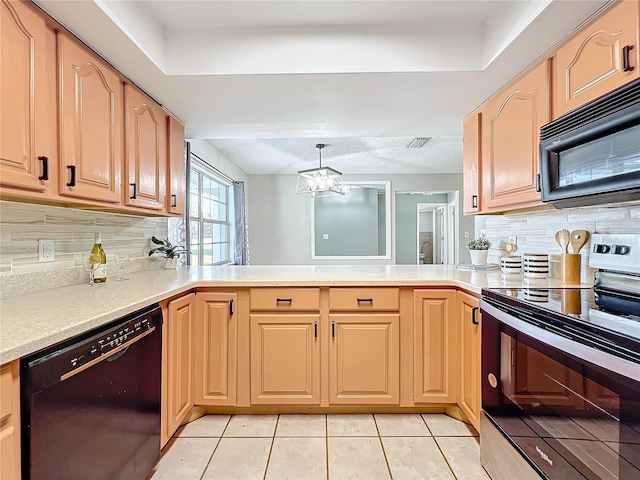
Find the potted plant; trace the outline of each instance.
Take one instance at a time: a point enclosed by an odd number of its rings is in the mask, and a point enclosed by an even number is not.
[[[487,262],[488,250],[492,245],[488,238],[483,235],[481,237],[470,241],[467,246],[470,252],[472,264],[475,265],[486,265]]]
[[[165,269],[175,269],[177,266],[178,257],[183,253],[188,253],[184,246],[178,245],[173,245],[165,235],[165,240],[161,240],[152,235],[151,241],[158,246],[153,248],[149,251],[148,256],[151,256],[155,254],[161,254],[165,259]]]

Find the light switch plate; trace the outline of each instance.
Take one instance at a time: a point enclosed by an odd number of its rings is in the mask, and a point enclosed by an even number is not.
[[[50,262],[54,261],[54,240],[46,240],[40,239],[38,243],[39,256],[38,261],[41,262]]]
[[[327,234],[323,234],[323,238],[324,240],[328,240],[329,239],[329,235]]]

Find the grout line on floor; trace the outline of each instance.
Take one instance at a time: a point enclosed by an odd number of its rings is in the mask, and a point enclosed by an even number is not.
[[[453,468],[445,454],[437,441],[437,437],[433,437],[434,442],[440,452],[451,472],[453,477],[457,480],[458,480],[458,478]]]
[[[372,414],[372,415],[374,422],[375,427],[378,434],[378,438],[383,454],[391,480],[393,480],[393,476],[389,463],[382,439],[377,423],[377,421],[374,414]]]
[[[212,459],[220,444],[233,415],[230,415],[228,420],[226,424],[219,437],[215,447],[209,458],[200,478],[200,480],[202,480],[208,469],[212,460]]]
[[[263,480],[266,480],[266,478],[269,466],[271,456],[276,436],[278,425],[280,418],[280,414],[278,414],[276,419],[276,423],[274,427],[273,435],[271,436],[272,440],[268,455],[263,477]],[[268,437],[264,437],[262,438],[266,438]]]
[[[423,415],[425,414],[419,414],[419,415],[426,427],[431,437],[435,437],[434,436],[429,427],[428,424],[425,419]]]

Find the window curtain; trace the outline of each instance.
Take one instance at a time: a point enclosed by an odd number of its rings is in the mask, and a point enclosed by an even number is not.
[[[248,265],[248,249],[247,228],[246,221],[247,217],[246,213],[245,194],[244,182],[240,181],[234,181],[234,187],[233,191],[234,197],[234,209],[235,245],[234,263],[237,265]]]

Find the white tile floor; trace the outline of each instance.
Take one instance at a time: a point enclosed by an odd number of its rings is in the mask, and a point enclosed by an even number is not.
[[[152,480],[212,479],[227,480],[331,480],[354,479],[372,480],[383,479],[405,480],[422,479],[485,479],[489,478],[480,465],[477,432],[471,427],[445,415],[435,414],[363,414],[356,415],[208,415],[181,428],[166,447],[153,475]]]

